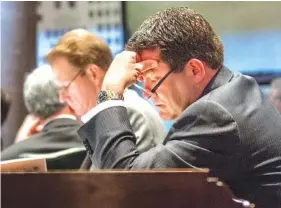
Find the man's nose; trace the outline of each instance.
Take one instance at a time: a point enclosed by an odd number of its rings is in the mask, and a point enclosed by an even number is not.
[[[151,94],[145,91],[143,91],[143,95],[146,99],[150,99],[151,95]]]

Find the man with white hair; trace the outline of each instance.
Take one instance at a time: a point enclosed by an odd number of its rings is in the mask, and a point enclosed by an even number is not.
[[[56,86],[51,68],[47,64],[33,71],[26,77],[23,90],[24,98],[24,102],[29,114],[25,120],[20,130],[21,132],[19,135],[21,141],[18,142],[4,150],[1,154],[1,160],[5,160],[21,158],[31,158],[40,156],[47,159],[47,169],[78,169],[86,154],[86,152],[81,140],[76,133],[79,126],[73,113],[70,107],[64,104],[59,101],[58,87]],[[66,159],[73,153],[77,153],[74,159]],[[57,159],[63,156],[63,160]]]

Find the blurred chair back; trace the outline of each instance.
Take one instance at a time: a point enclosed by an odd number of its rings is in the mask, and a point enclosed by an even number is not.
[[[75,169],[79,169],[86,155],[86,151],[84,147],[74,147],[76,148],[71,148],[64,150],[58,151],[54,153],[49,153],[43,154],[45,153],[34,154],[26,153],[21,155],[21,157],[28,158],[45,158],[47,163],[47,169],[50,170],[68,169],[69,170]]]

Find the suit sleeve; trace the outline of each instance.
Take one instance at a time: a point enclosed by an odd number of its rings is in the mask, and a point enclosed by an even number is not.
[[[14,144],[1,151],[1,161],[9,160],[13,159],[17,159],[18,158],[20,153],[21,153],[20,148],[19,149],[18,144]]]
[[[92,158],[100,168],[112,169],[111,168],[125,169],[172,168],[178,168],[199,167],[212,169],[214,172],[218,172],[222,169],[226,168],[233,159],[236,149],[239,145],[239,131],[236,123],[230,114],[221,106],[217,103],[210,101],[201,101],[187,109],[173,126],[167,136],[163,145],[159,145],[142,154],[137,151],[136,144],[136,137],[132,130],[125,107],[112,107],[104,110],[94,117],[79,130],[80,137],[87,139],[93,151]]]
[[[126,106],[127,111],[127,115],[132,128],[132,132],[133,132],[136,138],[136,145],[139,152],[144,152],[150,149],[155,146],[155,136],[159,136],[152,133],[156,130],[151,129],[156,126],[151,126],[149,121],[148,120],[145,115],[142,114],[140,110],[138,110],[131,106]]]

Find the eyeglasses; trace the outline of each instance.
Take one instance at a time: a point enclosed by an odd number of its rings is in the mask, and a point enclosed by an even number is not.
[[[83,72],[83,68],[81,68],[77,73],[66,86],[61,88],[62,89],[67,90],[79,75]]]
[[[172,69],[164,75],[157,83],[152,89],[153,90],[149,90],[145,89],[137,84],[134,84],[134,86],[141,90],[145,93],[148,94],[148,99],[152,98],[155,94],[156,91],[159,87],[172,72],[176,70]]]

